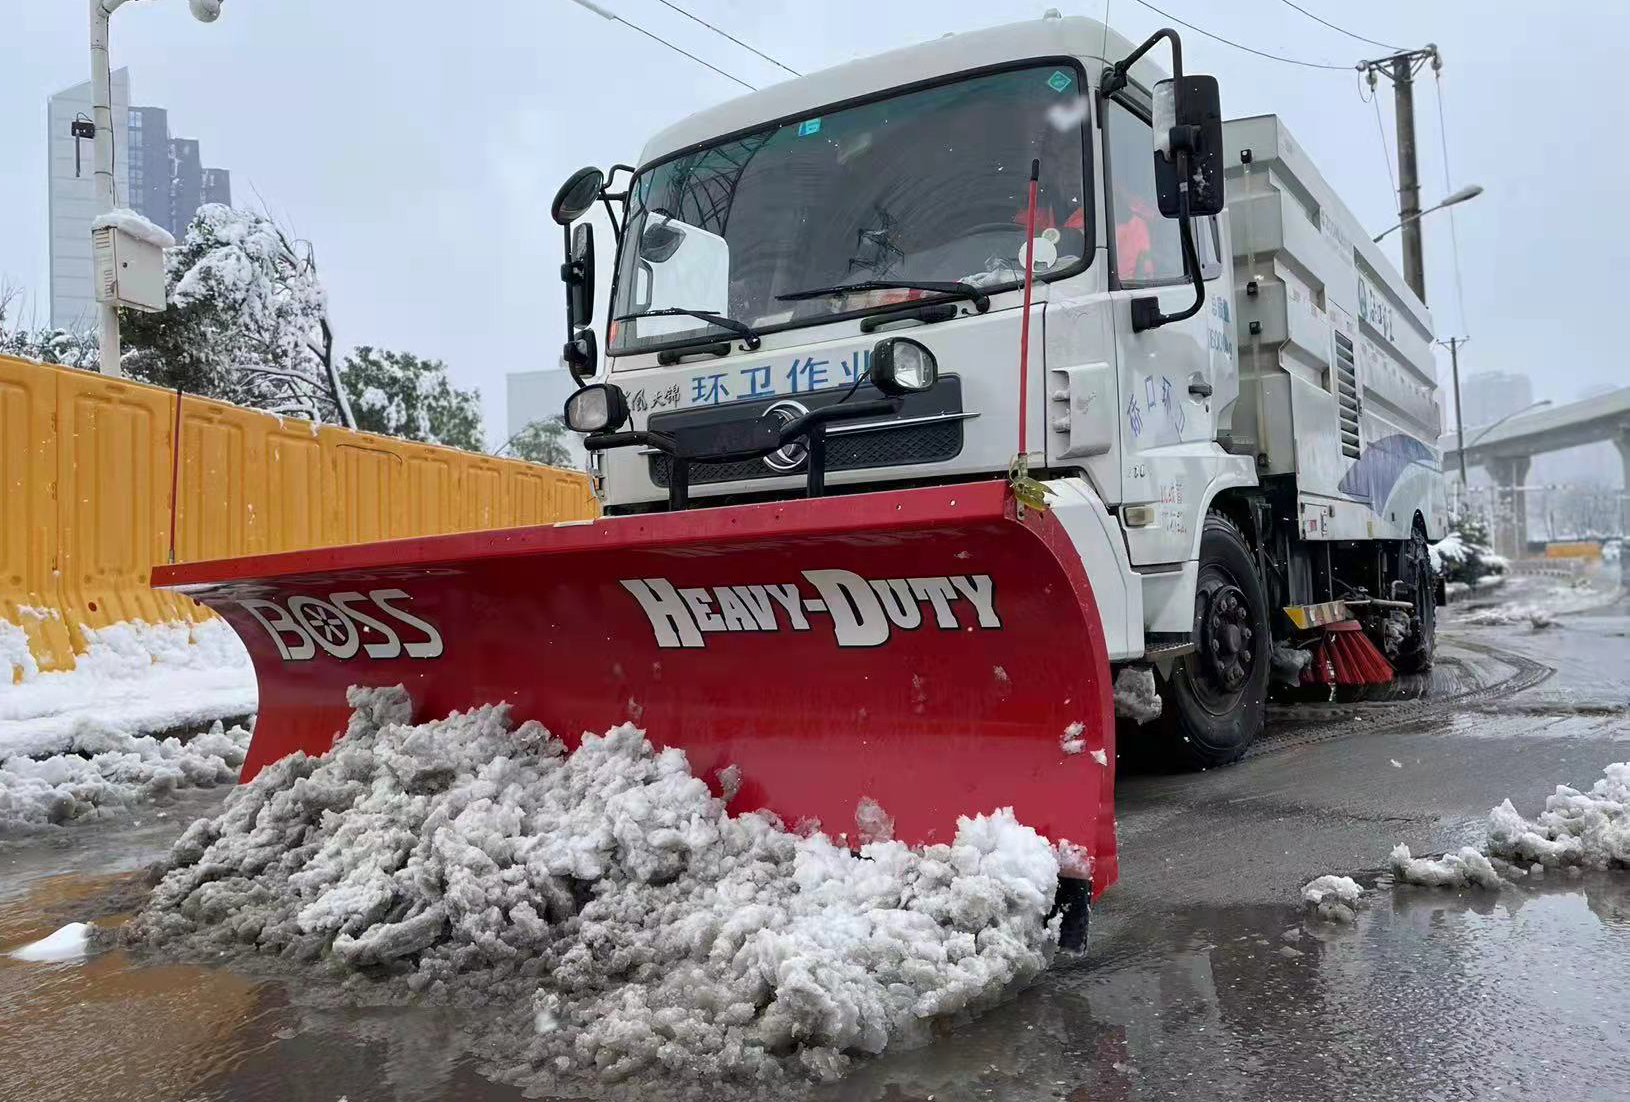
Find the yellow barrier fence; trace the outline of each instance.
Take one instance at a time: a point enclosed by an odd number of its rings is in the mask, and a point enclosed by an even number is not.
[[[1560,541],[1547,544],[1545,552],[1547,558],[1570,558],[1599,559],[1601,555],[1601,544],[1596,541]]]
[[[170,390],[0,355],[0,686],[22,677],[18,628],[40,670],[71,668],[86,644],[84,630],[135,618],[152,622],[202,619],[211,614],[187,598],[149,588],[150,567],[170,559],[172,467],[178,395]],[[175,559],[186,561],[592,517],[598,512],[587,478],[579,473],[307,422],[186,395],[180,401],[179,490],[175,512]]]

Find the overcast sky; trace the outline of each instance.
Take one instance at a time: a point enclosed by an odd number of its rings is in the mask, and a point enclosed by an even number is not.
[[[545,208],[561,178],[579,165],[633,161],[648,134],[743,89],[628,28],[566,1],[227,0],[219,23],[196,24],[183,0],[137,0],[114,17],[113,65],[130,67],[134,103],[168,107],[173,135],[200,139],[207,163],[231,169],[236,201],[264,204],[315,244],[341,344],[372,344],[446,359],[458,384],[481,388],[492,444],[501,441],[505,372],[555,366],[563,328],[559,234]],[[1624,166],[1622,56],[1630,5],[1582,2],[1543,16],[1527,3],[1377,0],[1361,5],[1299,0],[1302,6],[1367,37],[1411,47],[1433,41],[1442,49],[1453,187],[1480,182],[1488,192],[1457,210],[1466,317],[1457,308],[1447,212],[1426,222],[1428,295],[1439,334],[1471,333],[1462,369],[1527,371],[1539,396],[1565,402],[1592,385],[1628,383],[1619,328],[1592,305],[1621,285],[1627,220],[1600,199]],[[43,294],[47,283],[46,96],[87,76],[84,0],[8,0],[0,62],[0,274]],[[1318,71],[1254,57],[1183,28],[1186,68],[1219,76],[1226,117],[1277,111],[1366,227],[1379,231],[1397,219],[1374,108],[1360,99],[1357,73]],[[834,0],[797,6],[777,0],[675,0],[801,72],[951,32],[1040,16],[1046,4],[925,0]],[[1172,15],[1269,52],[1342,65],[1381,54],[1273,0],[1158,0]],[[785,74],[654,0],[598,0],[605,7],[758,86]],[[1428,70],[1417,87],[1424,207],[1445,194],[1433,83]],[[1166,22],[1136,0],[1108,0],[1110,23],[1136,42]],[[1391,144],[1392,94],[1383,82],[1380,112]],[[1103,19],[1105,0],[1061,8]],[[1397,233],[1385,243],[1397,263]]]

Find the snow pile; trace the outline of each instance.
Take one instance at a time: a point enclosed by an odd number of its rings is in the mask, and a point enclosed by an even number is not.
[[[86,723],[105,725],[134,734],[188,727],[199,730],[216,718],[251,714],[256,710],[257,688],[247,653],[229,625],[216,618],[195,624],[126,622],[99,629],[83,628],[88,645],[72,670],[36,673],[31,660],[20,683],[6,685],[0,693],[0,758],[17,755],[36,757],[63,752]],[[6,646],[5,621],[0,621],[0,656]]]
[[[66,925],[44,938],[21,947],[7,954],[18,960],[30,962],[62,962],[77,959],[85,955],[92,927],[90,923],[76,922]]]
[[[176,243],[175,238],[167,231],[132,209],[119,208],[97,216],[92,223],[92,229],[113,228],[135,239],[163,249],[172,248]]]
[[[1271,677],[1277,682],[1290,687],[1298,687],[1301,683],[1301,674],[1313,663],[1312,651],[1283,644],[1275,644],[1270,656]]]
[[[251,734],[239,725],[226,731],[220,722],[183,743],[175,737],[159,739],[123,732],[92,720],[81,720],[58,751],[37,756],[0,753],[0,833],[46,827],[167,796],[180,789],[233,784],[244,759]]]
[[[38,671],[37,661],[32,655],[27,636],[22,627],[8,620],[0,619],[0,685],[8,686],[18,681],[33,677]]]
[[[1114,700],[1115,712],[1118,717],[1129,718],[1141,725],[1159,717],[1163,706],[1162,698],[1157,694],[1154,673],[1151,668],[1127,666],[1117,672],[1114,688]]]
[[[527,1080],[579,1072],[616,1079],[648,1068],[707,1078],[840,1075],[852,1057],[924,1035],[933,1018],[986,1006],[1048,966],[1059,926],[1048,918],[1060,868],[1052,846],[1005,811],[960,820],[954,843],[913,849],[894,841],[872,841],[855,854],[817,833],[801,838],[767,814],[729,816],[677,749],[657,751],[632,724],[587,736],[572,754],[535,722],[512,729],[506,706],[490,706],[415,726],[405,691],[352,689],[353,716],[344,737],[319,759],[298,754],[275,763],[230,796],[220,817],[196,822],[178,842],[145,910],[125,930],[129,941],[207,951],[236,946],[359,972],[350,992],[498,1005],[520,1039],[504,1077]]]
[[[1599,870],[1630,867],[1630,762],[1610,764],[1588,793],[1560,784],[1547,799],[1544,811],[1532,822],[1521,815],[1508,798],[1491,811],[1484,848],[1467,847],[1435,859],[1413,858],[1406,846],[1399,845],[1390,856],[1395,875],[1403,882],[1433,886],[1478,886],[1498,889],[1506,880],[1526,875],[1525,871],[1575,867]]]
[[[1502,885],[1503,880],[1486,855],[1471,846],[1462,847],[1458,853],[1448,853],[1436,858],[1415,858],[1407,845],[1398,844],[1389,856],[1389,865],[1396,879],[1405,883],[1436,887],[1462,887],[1477,886],[1496,889]]]
[[[1354,922],[1362,890],[1361,886],[1349,876],[1322,875],[1307,883],[1302,890],[1302,899],[1309,912],[1321,920],[1348,923]]]

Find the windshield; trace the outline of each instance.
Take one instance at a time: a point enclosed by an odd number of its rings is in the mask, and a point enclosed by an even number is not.
[[[765,331],[936,294],[922,289],[892,288],[782,302],[777,296],[862,281],[929,282],[966,281],[988,290],[1018,283],[1030,164],[1042,161],[1036,229],[1053,243],[1055,256],[1038,247],[1038,276],[1074,271],[1090,250],[1092,213],[1084,180],[1084,102],[1077,68],[1050,62],[961,80],[775,126],[685,153],[641,173],[632,184],[612,314],[614,318],[666,309],[708,310]],[[610,351],[627,354],[699,337],[716,339],[727,332],[692,315],[672,314],[612,322]]]

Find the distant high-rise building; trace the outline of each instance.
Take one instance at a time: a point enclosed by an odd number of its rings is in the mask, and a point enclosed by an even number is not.
[[[90,226],[96,207],[94,173],[94,141],[74,138],[70,130],[75,119],[92,119],[92,89],[89,80],[48,97],[48,188],[49,250],[51,270],[50,299],[51,326],[77,330],[96,328],[97,308],[93,289]],[[111,73],[112,108],[115,135],[127,133],[129,111],[129,73],[125,68]],[[129,196],[127,143],[118,143],[114,163],[115,192],[122,202]]]
[[[1464,409],[1463,424],[1468,428],[1492,424],[1502,418],[1515,414],[1534,402],[1532,382],[1526,374],[1502,372],[1480,372],[1467,375],[1463,381],[1462,398]]]
[[[204,168],[198,141],[170,137],[168,113],[164,108],[129,106],[130,82],[127,68],[111,73],[113,115],[115,200],[119,206],[129,207],[181,239],[200,205],[207,202],[231,204],[230,173],[223,168]],[[74,120],[92,118],[91,87],[87,80],[48,98],[48,155],[49,250],[51,266],[50,325],[75,331],[95,327],[97,316],[92,277],[90,225],[96,211],[93,139],[76,140],[70,131]]]
[[[203,203],[203,170],[199,141],[192,139],[172,138],[170,144],[171,182],[171,217],[174,223],[183,227],[189,225],[198,208]]]
[[[128,178],[128,206],[159,226],[174,234],[170,211],[170,142],[168,130],[168,112],[163,108],[135,106],[129,109],[126,154]]]
[[[231,205],[230,173],[227,169],[213,168],[203,169],[202,195],[204,204],[216,203],[224,205]]]

